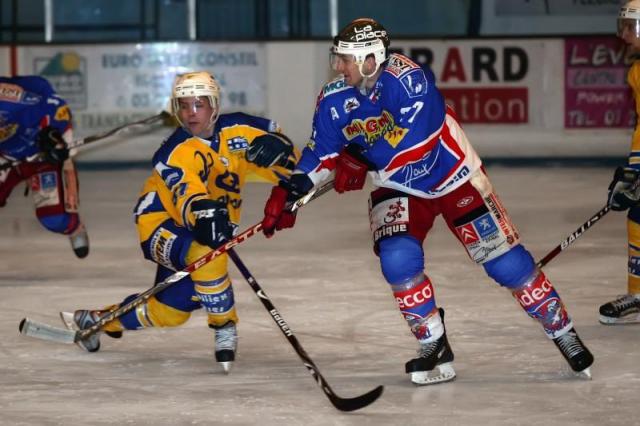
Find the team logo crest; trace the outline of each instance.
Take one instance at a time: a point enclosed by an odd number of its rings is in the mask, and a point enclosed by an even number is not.
[[[354,97],[353,97],[346,99],[344,102],[343,108],[345,113],[349,113],[354,110],[358,108],[360,105],[359,101]]]

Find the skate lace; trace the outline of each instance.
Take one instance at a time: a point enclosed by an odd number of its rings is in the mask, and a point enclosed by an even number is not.
[[[235,351],[237,343],[237,334],[235,325],[232,324],[215,330],[215,347],[217,351],[222,350],[231,350]]]
[[[611,302],[615,309],[619,311],[622,311],[632,306],[640,306],[640,300],[634,296],[630,294],[627,294],[620,296],[615,300]]]
[[[421,344],[421,346],[417,351],[418,356],[421,358],[430,358],[437,351],[439,346],[438,344],[438,340],[429,343]]]
[[[583,348],[576,334],[571,332],[568,332],[557,339],[558,347],[559,345],[560,350],[570,358],[572,358],[583,351]]]

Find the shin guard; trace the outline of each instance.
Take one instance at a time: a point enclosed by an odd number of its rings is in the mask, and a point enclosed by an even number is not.
[[[542,325],[547,336],[552,339],[562,335],[572,327],[572,322],[560,297],[545,275],[542,271],[538,271],[537,274],[523,285],[513,290],[512,294],[526,312],[530,317],[537,320]]]
[[[444,334],[444,327],[436,306],[433,287],[429,278],[422,274],[406,283],[392,286],[393,293],[400,310],[416,339],[422,342],[427,342],[438,339]]]

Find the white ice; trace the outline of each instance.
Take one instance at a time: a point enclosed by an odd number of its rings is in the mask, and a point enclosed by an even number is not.
[[[32,339],[18,334],[18,322],[26,316],[60,326],[58,311],[103,307],[152,285],[154,265],[141,257],[131,212],[147,170],[81,171],[81,212],[89,231],[92,251],[86,260],[75,259],[66,238],[46,232],[34,218],[31,198],[23,198],[19,186],[0,215],[0,424],[15,425],[195,425],[199,424],[270,425],[572,425],[637,424],[640,382],[640,326],[602,326],[597,321],[599,305],[626,291],[626,245],[624,213],[610,213],[544,268],[566,303],[581,336],[596,357],[591,381],[574,379],[557,349],[507,292],[492,282],[467,256],[440,219],[426,241],[426,270],[434,282],[438,304],[445,308],[449,338],[455,353],[456,381],[420,388],[409,383],[403,364],[415,354],[416,344],[397,308],[371,248],[367,214],[367,193],[327,194],[301,210],[296,227],[269,240],[258,234],[236,249],[336,393],[349,398],[384,384],[385,392],[375,404],[354,413],[342,413],[333,408],[243,278],[230,263],[241,321],[238,358],[230,375],[224,375],[213,359],[213,338],[200,311],[183,327],[129,332],[120,341],[103,336],[101,352],[89,354],[76,347]],[[509,168],[488,167],[493,183],[536,260],[543,256],[604,205],[607,185],[613,172],[607,168]],[[246,189],[242,230],[258,221],[269,187],[252,183]]]

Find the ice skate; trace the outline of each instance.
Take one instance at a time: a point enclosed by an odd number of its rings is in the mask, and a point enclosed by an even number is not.
[[[457,376],[453,367],[454,355],[448,341],[445,329],[445,333],[436,341],[422,344],[418,351],[418,357],[408,361],[405,365],[405,370],[410,376],[412,382],[417,385],[429,385],[452,380]],[[444,310],[440,307],[440,314],[444,323]]]
[[[215,332],[215,355],[216,361],[220,364],[224,371],[224,372],[228,374],[235,358],[235,354],[237,347],[237,331],[235,323],[229,321],[220,327],[212,327]]]
[[[600,323],[608,325],[623,324],[629,324],[640,323],[640,299],[638,296],[630,294],[625,294],[612,301],[611,301],[600,306],[599,311],[600,315],[599,319]]]
[[[583,343],[573,327],[568,332],[554,339],[552,339],[577,376],[588,379],[591,379],[591,374],[590,367],[594,360],[593,356]]]
[[[73,250],[75,254],[78,258],[84,258],[88,255],[89,251],[89,243],[88,234],[84,225],[81,223],[78,227],[73,233],[69,235],[69,239]]]
[[[100,317],[99,311],[83,310],[78,310],[73,313],[67,312],[61,312],[60,315],[61,319],[68,329],[73,330],[83,330],[90,327],[99,321]],[[100,332],[98,332],[85,339],[76,342],[79,346],[89,352],[97,352],[100,348]]]

